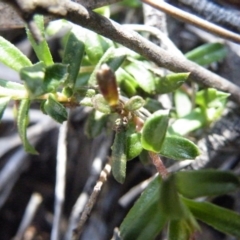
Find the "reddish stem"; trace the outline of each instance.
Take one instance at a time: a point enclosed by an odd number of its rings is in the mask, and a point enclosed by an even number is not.
[[[164,180],[165,179],[168,177],[169,173],[163,163],[159,155],[156,153],[150,151],[148,152],[153,164],[154,164],[157,170]]]

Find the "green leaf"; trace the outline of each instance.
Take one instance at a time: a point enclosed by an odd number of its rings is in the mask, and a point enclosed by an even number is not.
[[[0,36],[0,62],[1,62],[12,69],[13,69],[18,72],[19,72],[21,68],[25,67],[30,66],[32,65],[31,61],[17,48],[7,40]]]
[[[36,15],[35,13],[34,18],[34,20],[38,28],[41,32],[41,33],[44,38],[44,40],[39,43],[36,42],[29,29],[27,29],[27,35],[30,42],[39,60],[44,62],[47,65],[51,65],[54,63],[46,40],[44,36],[45,36],[44,27],[44,19],[42,15]]]
[[[97,64],[109,47],[111,47],[110,43],[108,40],[101,36],[91,31],[85,29],[84,31],[85,35],[84,36],[85,50],[88,57],[88,58],[93,65]]]
[[[137,90],[136,89],[138,86],[138,84],[136,80],[127,72],[122,68],[120,68],[116,71],[116,75],[117,81],[122,91],[128,95],[126,96],[132,96],[136,95]]]
[[[4,112],[8,104],[11,99],[10,97],[0,97],[0,119],[1,121]]]
[[[17,90],[25,90],[24,86],[21,84],[7,80],[0,79],[0,86],[8,89]]]
[[[170,175],[168,178],[163,180],[160,189],[160,198],[159,202],[162,215],[163,214],[167,217],[172,220],[181,219],[184,215],[184,207],[181,202],[179,198],[176,186],[176,182],[175,177],[174,175]]]
[[[52,117],[55,120],[60,123],[62,123],[67,120],[68,115],[66,109],[62,104],[55,100],[54,95],[50,94],[47,100],[46,101],[43,106],[44,112],[45,113]]]
[[[78,35],[78,34],[72,31],[69,35],[68,38],[67,42],[65,47],[64,54],[62,62],[65,64],[69,64],[69,69],[68,84],[70,84],[70,86],[74,86],[75,83],[79,72],[81,63],[84,53],[85,46],[84,44]]]
[[[232,211],[215,205],[211,203],[203,202],[198,202],[184,198],[183,199],[184,203],[187,205],[195,217],[205,223],[220,231],[237,237],[240,238],[240,215]]]
[[[153,74],[143,66],[144,65],[137,61],[131,63],[126,66],[125,65],[125,70],[133,76],[138,83],[141,88],[146,92],[151,94],[151,93],[155,92],[155,82]]]
[[[188,224],[185,219],[180,219],[182,220],[174,220],[170,221],[168,231],[168,235],[167,239],[170,240],[185,240],[192,239],[190,238],[193,232],[189,227]]]
[[[129,124],[127,129],[126,132],[127,137],[126,142],[126,150],[127,160],[131,160],[136,157],[142,152],[141,137],[141,133],[137,132],[136,132],[135,128],[135,124]]]
[[[164,140],[160,150],[159,153],[161,155],[171,159],[178,160],[194,159],[200,154],[198,148],[194,143],[187,139],[182,137],[176,136],[167,135]]]
[[[220,43],[209,43],[201,46],[185,54],[185,55],[188,59],[197,63],[200,65],[207,65],[217,61],[219,61],[226,57],[227,51],[224,45]]]
[[[226,92],[219,91],[213,88],[210,88],[202,90],[196,93],[196,103],[203,107],[208,108],[212,107],[213,108],[223,107],[225,105],[227,98],[231,95],[228,93],[224,93]]]
[[[165,110],[159,110],[150,116],[146,121],[143,127],[142,131],[141,142],[144,149],[155,152],[160,152],[166,133],[168,125],[168,120],[169,112]]]
[[[196,108],[188,114],[181,118],[176,120],[170,127],[173,132],[180,135],[185,135],[190,132],[200,128],[206,125],[207,121],[203,112],[202,109],[198,108]]]
[[[91,101],[92,101],[92,105],[93,105],[95,109],[103,113],[107,114],[111,113],[111,108],[108,103],[101,94],[98,94],[94,96]]]
[[[21,139],[23,143],[23,146],[26,152],[33,154],[38,154],[38,153],[35,149],[29,142],[27,138],[27,133],[28,117],[28,113],[30,105],[30,100],[28,99],[23,99],[25,100],[21,100],[17,115],[17,121],[18,131]]]
[[[45,93],[45,91],[43,88],[43,81],[45,74],[45,64],[42,62],[40,62],[30,67],[26,67],[21,69],[20,74],[21,79],[23,80],[28,91],[31,97],[36,97],[41,95]]]
[[[160,78],[158,78],[154,81],[156,81],[156,93],[158,93],[162,94],[172,92],[179,88],[187,79],[190,73],[173,73],[166,75],[167,76]]]
[[[106,125],[107,115],[104,114],[98,111],[93,110],[89,115],[87,119],[86,123],[84,127],[84,131],[86,135],[90,138],[94,138],[98,136],[102,131],[103,129]]]
[[[145,101],[142,97],[138,96],[134,96],[131,98],[126,102],[124,107],[129,111],[135,111],[144,106],[145,102]]]
[[[120,229],[120,235],[122,239],[127,240],[132,240],[134,239],[139,240],[154,239],[158,233],[162,230],[167,221],[166,216],[161,213],[159,205],[160,188],[161,180],[159,176],[154,179],[144,191],[129,212],[121,224]]]
[[[96,75],[98,71],[103,64],[103,63],[107,63],[111,68],[114,73],[117,70],[124,60],[126,56],[126,54],[124,50],[120,51],[120,49],[117,49],[113,47],[111,47],[107,49],[101,57],[99,61],[97,63],[89,79],[89,80],[88,84],[92,86],[96,85],[97,83],[96,79]]]
[[[54,92],[56,92],[59,86],[64,84],[68,77],[68,69],[67,65],[59,63],[57,63],[46,67],[45,73],[43,81],[43,89],[45,93]]]
[[[187,171],[179,172],[175,173],[177,187],[179,192],[184,196],[190,198],[195,198],[205,196],[212,196],[225,194],[232,191],[236,190],[240,185],[238,178],[230,172],[213,170],[209,170]]]
[[[114,141],[112,148],[112,173],[115,179],[120,183],[124,183],[126,175],[126,164],[127,160],[126,153],[126,133],[125,131],[121,131],[116,133]]]
[[[182,117],[190,113],[192,109],[192,103],[188,95],[184,92],[179,89],[180,90],[175,91],[174,96],[174,102],[176,110],[178,117]]]
[[[20,74],[21,77],[25,83],[25,85],[31,97],[34,98],[49,92],[56,92],[58,87],[62,84],[64,83],[67,78],[68,74],[67,66],[63,64],[57,63],[46,67],[44,63],[40,62],[30,67],[28,67],[21,69]]]

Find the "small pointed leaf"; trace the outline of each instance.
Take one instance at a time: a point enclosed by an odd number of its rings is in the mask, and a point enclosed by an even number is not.
[[[33,48],[39,60],[44,62],[47,65],[51,65],[54,63],[49,49],[48,44],[44,36],[45,32],[44,31],[44,19],[42,15],[36,15],[35,13],[34,20],[38,28],[39,30],[40,28],[41,33],[44,38],[40,43],[37,43],[31,33],[29,29],[27,29],[27,33],[29,41],[30,41]]]
[[[95,109],[103,113],[107,114],[111,113],[111,108],[108,103],[101,94],[99,94],[95,95],[92,99],[92,103]]]
[[[38,154],[38,153],[35,149],[29,142],[27,138],[27,133],[28,117],[28,113],[30,105],[30,100],[28,99],[23,99],[25,100],[21,100],[17,115],[17,121],[18,131],[21,139],[23,143],[23,146],[26,152],[33,154]]]
[[[169,112],[165,110],[159,110],[150,116],[146,121],[143,127],[142,131],[141,142],[144,149],[155,152],[160,152],[166,133],[168,125],[168,120]]]
[[[124,183],[126,175],[126,164],[127,160],[126,153],[126,132],[124,131],[120,131],[122,132],[116,133],[114,141],[112,148],[112,173],[115,179],[120,183]]]
[[[152,93],[155,91],[155,82],[153,74],[143,66],[141,65],[143,64],[139,63],[137,61],[131,63],[125,67],[125,70],[133,76],[138,83],[141,88],[146,92],[151,94]]]
[[[11,99],[10,97],[0,97],[0,121],[1,121],[3,114],[8,104]]]
[[[141,133],[137,132],[128,133],[128,130],[127,132],[126,149],[127,160],[131,160],[136,157],[142,152],[141,137]]]
[[[67,120],[68,115],[66,109],[62,104],[55,100],[54,96],[51,93],[48,98],[44,104],[43,109],[44,107],[44,112],[50,116],[55,120],[60,123],[62,123]]]
[[[190,73],[171,73],[162,78],[158,79],[156,79],[156,92],[162,94],[172,92],[179,88],[187,79]]]
[[[28,91],[31,97],[36,97],[41,95],[45,93],[44,89],[43,88],[43,81],[45,73],[45,64],[42,62],[40,62],[30,67],[26,67],[21,69],[20,74],[21,79],[23,80]]]
[[[223,60],[222,59],[226,56],[227,52],[227,51],[224,45],[220,43],[208,43],[210,44],[205,44],[185,54],[185,55],[188,59],[197,63],[201,65],[207,65],[217,61]]]
[[[131,98],[125,103],[125,109],[126,109],[130,111],[135,111],[144,106],[145,102],[145,101],[142,97],[138,96],[135,96]]]
[[[83,42],[80,39],[80,38],[77,33],[71,31],[68,37],[67,43],[65,47],[64,53],[63,60],[62,62],[65,64],[69,64],[69,75],[67,80],[70,85],[70,86],[74,86],[75,83],[79,72],[81,63],[84,53],[85,46]]]

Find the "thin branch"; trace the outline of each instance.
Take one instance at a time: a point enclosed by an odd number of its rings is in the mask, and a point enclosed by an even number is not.
[[[42,197],[39,193],[33,193],[26,208],[25,212],[18,230],[16,236],[12,239],[15,240],[19,240],[23,239],[25,233],[27,229],[31,223],[39,207],[42,202],[43,198]]]
[[[234,84],[223,78],[202,67],[197,64],[186,59],[182,57],[176,56],[166,51],[152,43],[135,32],[130,30],[123,27],[117,23],[95,13],[89,10],[83,14],[79,14],[78,9],[79,5],[78,5],[73,2],[69,2],[66,6],[68,13],[65,17],[66,19],[91,30],[95,31],[95,32],[113,40],[137,52],[160,66],[168,69],[174,72],[191,72],[189,79],[197,82],[206,86],[215,88],[230,93],[232,98],[240,105],[240,88]]]
[[[107,177],[109,174],[111,170],[111,167],[109,163],[107,163],[102,171],[101,171],[99,179],[95,186],[91,195],[82,213],[80,220],[76,229],[74,229],[73,234],[72,240],[76,240],[80,238],[79,237],[83,229],[83,227],[89,216],[92,209],[96,202],[98,196],[104,183],[107,179]]]
[[[160,3],[154,0],[142,0],[143,2],[152,6],[153,7],[165,12],[166,13],[178,19],[198,27],[203,29],[207,31],[220,36],[224,38],[235,42],[240,43],[240,35],[227,30],[212,23],[206,20],[200,18],[192,14],[186,12],[167,3],[162,0],[160,2]]]
[[[81,214],[84,210],[84,208],[88,201],[90,196],[89,196],[92,191],[92,187],[96,182],[98,178],[103,167],[103,163],[105,162],[108,152],[109,148],[112,143],[112,141],[110,137],[106,138],[106,136],[102,136],[98,141],[99,141],[98,150],[93,160],[91,169],[91,173],[86,183],[82,192],[79,196],[77,200],[72,209],[72,211],[69,219],[69,223],[64,239],[68,240],[71,239],[72,235],[72,231],[76,228]]]
[[[170,53],[157,46],[133,31],[128,30],[117,23],[95,13],[74,2],[66,0],[63,8],[67,11],[67,15],[63,15],[56,13],[51,13],[58,17],[63,17],[76,24],[80,25],[121,44],[137,52],[160,66],[168,69],[174,72],[190,72],[189,79],[197,82],[206,86],[215,88],[230,93],[233,100],[235,100],[240,106],[240,88],[227,80],[188,60]],[[240,36],[238,36],[239,40],[240,42]]]
[[[56,176],[55,193],[54,214],[53,225],[51,235],[51,240],[57,240],[59,239],[60,227],[62,212],[62,210],[64,202],[65,194],[66,177],[66,173],[67,151],[67,145],[66,141],[67,135],[67,121],[66,121],[60,126],[59,131],[58,143],[57,152],[57,159]]]
[[[230,8],[230,9],[220,5],[208,0],[203,0],[199,1],[195,0],[168,0],[167,2],[177,7],[197,15],[204,19],[219,25],[225,28],[226,29],[231,30],[237,33],[240,33],[240,24],[239,9],[235,8]]]
[[[148,152],[153,164],[154,164],[158,172],[163,179],[166,179],[168,177],[169,173],[167,169],[164,165],[159,155],[159,154],[152,152],[148,151],[150,152]]]

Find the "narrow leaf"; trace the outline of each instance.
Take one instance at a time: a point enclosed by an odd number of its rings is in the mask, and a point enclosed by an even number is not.
[[[162,144],[160,151],[159,150],[160,155],[176,160],[182,160],[191,159],[195,159],[199,154],[199,150],[197,146],[194,143],[187,139],[182,137],[177,136],[173,136],[167,135],[169,136],[166,136]]]
[[[152,93],[155,91],[155,82],[153,74],[143,66],[142,65],[141,63],[133,62],[135,63],[131,63],[125,67],[125,70],[133,76],[138,83],[141,88],[146,92],[151,94]]]
[[[80,39],[80,38],[76,33],[72,31],[69,35],[68,38],[67,43],[65,47],[63,59],[63,63],[65,64],[69,64],[69,68],[68,85],[69,83],[72,87],[75,83],[79,72],[82,59],[83,58],[85,45],[84,44]]]
[[[39,43],[36,42],[29,29],[27,29],[27,35],[30,42],[39,60],[44,62],[46,65],[50,65],[53,64],[53,60],[46,40],[44,36],[45,35],[44,30],[44,19],[42,15],[35,15],[34,18],[34,20],[38,28],[41,32],[41,33],[44,38],[44,40]]]
[[[21,78],[24,82],[27,89],[31,97],[33,97],[33,98],[41,95],[45,93],[45,91],[43,85],[43,81],[45,74],[45,64],[42,62],[40,62],[30,67],[26,67],[21,69],[20,74]]]
[[[164,226],[167,220],[166,216],[161,213],[159,206],[160,187],[161,181],[160,177],[156,177],[149,185],[144,191],[129,212],[121,224],[120,229],[120,235],[122,239],[126,240],[130,240],[134,239],[139,240],[154,239]]]
[[[240,238],[240,215],[232,211],[222,207],[217,206],[211,203],[203,202],[198,202],[184,198],[183,199],[183,200],[188,207],[196,218],[202,221],[216,229],[220,231],[237,237]]]
[[[10,97],[0,97],[0,121],[1,121],[3,114],[8,104],[11,99]]]
[[[126,135],[125,131],[120,131],[122,132],[116,133],[114,141],[112,148],[112,173],[114,177],[119,183],[123,183],[125,181],[126,173],[126,164],[127,160],[126,153]]]
[[[55,120],[60,123],[62,123],[67,120],[68,115],[66,109],[62,104],[55,100],[54,96],[51,94],[49,94],[49,96],[47,100],[44,104],[43,108],[45,113],[52,117]]]
[[[45,72],[43,83],[43,88],[45,93],[54,92],[56,92],[59,86],[64,84],[68,77],[68,69],[67,65],[59,63],[57,63],[50,66],[47,66]]]
[[[190,73],[171,73],[173,74],[169,74],[164,77],[160,78],[161,79],[156,79],[156,92],[162,94],[172,92],[179,88],[187,79]]]
[[[174,175],[172,175],[167,178],[168,179],[163,180],[160,189],[160,198],[159,202],[162,215],[163,214],[170,219],[173,220],[179,219],[183,217],[184,215],[184,208],[179,198],[176,186],[175,179]]]
[[[160,152],[166,133],[168,124],[168,118],[169,112],[165,110],[159,110],[149,117],[146,121],[143,127],[142,132],[141,142],[144,149],[155,152]]]
[[[31,61],[17,48],[7,40],[0,36],[0,62],[1,62],[10,68],[15,70],[18,72],[19,72],[21,68],[25,67],[30,66],[32,65]]]
[[[207,65],[217,61],[223,60],[222,59],[226,56],[227,52],[227,51],[224,45],[220,43],[208,43],[210,44],[205,44],[191,51],[184,55],[189,59],[201,65]]]
[[[188,171],[178,172],[175,174],[178,191],[184,196],[190,198],[195,198],[205,196],[212,196],[225,194],[232,191],[236,190],[240,185],[238,178],[230,172],[213,170],[207,169],[209,170]]]
[[[8,89],[17,90],[25,90],[24,86],[21,84],[7,80],[0,79],[0,86]]]
[[[136,133],[135,126],[136,125],[128,127],[128,128],[126,132],[127,137],[126,142],[126,150],[127,160],[131,160],[139,155],[142,151],[141,137],[141,133],[137,132]]]
[[[34,147],[30,144],[27,138],[27,133],[28,117],[28,113],[30,105],[30,101],[29,99],[25,99],[21,101],[18,111],[17,116],[17,121],[18,131],[21,139],[23,143],[23,146],[26,152],[33,154],[38,154]]]

